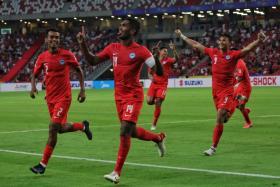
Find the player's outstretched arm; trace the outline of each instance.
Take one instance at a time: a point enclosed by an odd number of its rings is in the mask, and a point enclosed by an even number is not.
[[[160,62],[159,55],[159,46],[161,42],[162,41],[159,41],[156,46],[155,45],[152,49],[152,53],[154,57],[155,61],[155,65],[152,69],[158,76],[162,76],[163,74],[163,70],[162,66]]]
[[[33,100],[35,98],[35,94],[38,94],[38,91],[36,87],[36,78],[34,74],[35,73],[32,73],[31,78],[31,87],[30,96]]]
[[[204,53],[205,46],[198,42],[189,38],[182,34],[181,30],[180,29],[176,29],[175,32],[176,35],[182,39],[189,45],[193,48],[199,49],[198,50],[202,53]]]
[[[78,77],[80,85],[80,90],[77,100],[81,103],[83,103],[85,101],[86,97],[85,93],[84,80],[84,75],[82,70],[80,66],[77,66],[75,69],[78,75]]]
[[[257,40],[256,40],[249,44],[244,48],[242,49],[240,54],[239,57],[242,57],[246,55],[251,51],[255,49],[258,45],[262,44],[266,39],[266,35],[262,32],[260,32],[259,31],[258,36]]]
[[[88,48],[86,42],[85,38],[85,34],[84,27],[82,27],[82,31],[78,33],[76,37],[79,44],[81,50],[83,54],[84,55],[87,62],[92,65],[96,65],[101,62],[100,61],[99,58],[91,53]]]

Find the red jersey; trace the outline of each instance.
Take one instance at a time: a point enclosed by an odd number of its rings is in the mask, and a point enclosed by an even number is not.
[[[234,73],[237,61],[239,57],[240,51],[241,50],[235,51],[237,50],[230,50],[225,53],[224,53],[220,50],[216,48],[205,48],[205,54],[209,55],[212,61],[212,87],[213,91],[219,91],[227,89],[233,89],[234,83]]]
[[[107,59],[111,59],[113,66],[114,77],[115,89],[115,100],[124,100],[143,101],[144,98],[142,85],[139,80],[140,76],[140,72],[144,63],[146,63],[149,67],[153,67],[155,65],[155,61],[150,51],[145,47],[135,42],[134,42],[129,46],[125,46],[119,43],[112,43],[107,46],[104,50],[97,54],[98,58],[102,61]]]
[[[174,58],[167,57],[165,58],[160,61],[162,65],[163,69],[163,76],[158,76],[156,73],[152,72],[153,78],[152,82],[158,85],[167,86],[168,84],[168,79],[170,74],[172,70],[172,66],[176,61],[176,59]]]
[[[46,51],[40,54],[35,64],[34,73],[35,75],[39,74],[42,69],[44,69],[45,75],[46,95],[46,99],[48,103],[54,103],[65,100],[71,100],[71,96],[70,73],[70,66],[80,66],[76,58],[69,50],[59,49],[58,52],[53,54],[48,51]]]
[[[238,87],[242,87],[242,89],[250,91],[252,88],[251,84],[248,70],[245,63],[242,59],[239,59],[237,63],[235,73],[234,73],[236,80],[236,84],[238,84]]]

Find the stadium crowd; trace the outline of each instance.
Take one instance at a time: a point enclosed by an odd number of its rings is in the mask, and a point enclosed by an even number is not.
[[[25,51],[27,51],[38,37],[37,35],[31,34],[27,34],[25,35],[17,33],[13,33],[13,34],[0,35],[0,78],[8,72],[14,66],[18,59],[20,59]]]
[[[46,0],[42,1],[32,0],[20,0],[16,1],[5,1],[1,2],[0,11],[0,15],[12,15],[27,14],[50,13],[56,13],[64,9],[68,12],[101,11],[115,10],[119,10],[135,8],[145,8],[143,9],[152,8],[166,8],[172,6],[187,6],[204,4],[206,5],[218,3],[248,2],[248,0],[196,0],[188,1],[190,0],[160,0],[156,1],[150,0],[140,0],[136,5],[134,0],[117,0],[113,1],[99,0],[71,0],[67,1],[63,0]],[[68,2],[69,6],[65,4]],[[250,0],[255,1],[257,0]]]
[[[64,1],[62,0],[46,0],[42,1],[34,0],[20,0],[16,1],[5,1],[1,3],[0,10],[0,15],[12,15],[17,14],[15,15],[24,14],[28,14],[47,13],[52,13],[56,12],[60,10],[64,7]]]
[[[206,30],[202,37],[196,38],[206,46],[211,47],[217,46],[217,38],[221,32],[228,31],[232,37],[232,46],[238,49],[240,49],[251,41],[256,38],[256,33],[260,30],[264,30],[264,31],[268,37],[268,44],[258,48],[244,59],[246,61],[250,75],[258,76],[259,75],[280,75],[280,28],[279,24],[270,24],[268,23],[263,26],[255,24],[250,26],[240,25],[232,25],[228,28],[225,26],[212,27]],[[206,76],[211,75],[211,70],[210,59],[199,53],[183,46],[183,49],[178,48],[179,54],[179,61],[174,65],[173,72],[171,78],[197,76]],[[16,33],[9,35],[2,35],[0,38],[1,43],[0,60],[0,77],[7,73],[24,51],[29,49],[37,35],[28,35],[24,36]],[[105,46],[111,41],[116,39],[116,32],[110,29],[106,30],[101,30],[98,28],[89,28],[87,30],[87,36],[89,39],[89,47],[92,52],[97,52]],[[61,43],[63,47],[72,51],[80,62],[85,74],[86,79],[90,79],[95,67],[89,66],[83,58],[76,41],[76,31],[72,30],[62,33]],[[19,73],[15,80],[17,82],[25,82],[30,80],[30,73],[33,69],[34,59]],[[77,78],[74,73],[72,79],[76,80]]]
[[[134,2],[134,0],[122,0],[112,1],[98,0],[100,1],[84,0],[79,1],[75,0],[72,0],[72,2],[70,6],[69,7],[68,12],[87,11],[96,11],[115,10],[119,10],[131,8]]]

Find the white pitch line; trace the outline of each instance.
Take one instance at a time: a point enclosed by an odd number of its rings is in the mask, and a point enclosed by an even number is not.
[[[255,116],[259,118],[263,118],[276,117],[280,117],[280,115],[264,115],[260,116]]]
[[[202,122],[215,120],[217,119],[206,119],[202,120],[191,120],[179,121],[165,122],[161,122],[161,124],[169,124],[176,123],[174,124],[179,123],[189,123]],[[46,131],[49,129],[36,129],[32,130],[26,130],[10,131],[6,131],[0,132],[0,134],[4,134],[21,133],[34,132],[39,131],[37,132],[42,131]],[[113,125],[93,125],[93,128],[100,128],[115,127],[119,127],[118,125],[120,124],[115,124]],[[144,122],[146,123],[138,124],[139,125],[148,125],[152,123],[149,122]]]
[[[42,131],[46,131],[49,129],[36,129],[32,130],[26,130],[12,131],[6,131],[0,132],[0,134],[5,134],[20,133],[35,132]]]
[[[215,170],[203,169],[192,168],[180,167],[169,166],[150,164],[143,164],[139,163],[125,162],[125,165],[135,166],[153,168],[168,169],[172,170],[189,171],[206,173],[217,174],[230,175],[239,176],[243,176],[259,178],[279,179],[280,179],[280,176],[276,176],[263,174],[249,173],[234,172],[226,171]],[[98,159],[81,157],[66,156],[58,155],[52,155],[52,157],[59,158],[74,160],[80,160],[93,162],[106,163],[115,164],[115,161]],[[36,156],[43,156],[41,155],[43,154],[20,151],[19,151],[0,149],[0,152],[10,153],[27,155]]]
[[[161,122],[161,124],[168,124],[185,123],[189,123],[204,122],[216,120],[215,118],[213,118],[211,119],[192,120],[188,120],[178,121],[165,122]],[[37,132],[43,131],[47,131],[49,129],[36,129],[32,130],[26,130],[10,131],[6,131],[0,132],[0,134],[5,134],[20,133]],[[118,124],[113,124],[115,125],[98,125],[94,125],[93,128],[101,128],[114,127],[118,127]],[[280,115],[274,114],[276,115],[270,115],[254,116],[257,118],[263,118],[276,117],[280,117]],[[143,123],[138,125],[147,125],[151,124],[150,122],[147,122]],[[231,120],[234,119],[236,118],[231,118]]]

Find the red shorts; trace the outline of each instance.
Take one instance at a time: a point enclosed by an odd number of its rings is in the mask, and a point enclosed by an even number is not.
[[[147,95],[154,98],[162,98],[160,99],[164,100],[166,96],[167,86],[161,85],[157,85],[153,83],[151,83],[150,87],[149,87]]]
[[[251,93],[251,89],[243,89],[245,88],[241,86],[237,86],[235,89],[234,94],[235,99],[237,99],[240,105],[241,104],[246,104],[248,101],[250,97]],[[240,99],[241,98],[243,99]]]
[[[46,103],[48,104],[48,108],[52,123],[65,124],[67,121],[67,115],[71,104],[71,100],[67,101],[62,101],[55,103]]]
[[[143,101],[128,101],[116,100],[116,106],[118,114],[119,120],[122,121],[128,121],[132,122],[136,124],[138,120],[138,117],[140,113],[143,103]]]
[[[216,110],[221,109],[225,109],[231,113],[233,113],[235,109],[236,105],[236,103],[234,99],[233,93],[224,92],[220,92],[218,93],[213,93],[213,99],[215,104]]]

